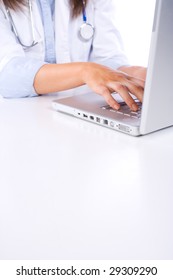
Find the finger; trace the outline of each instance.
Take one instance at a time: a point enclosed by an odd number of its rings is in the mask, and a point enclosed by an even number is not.
[[[137,111],[138,109],[138,107],[136,103],[129,93],[129,91],[126,86],[125,86],[118,82],[116,82],[110,86],[113,88],[114,88],[114,89],[122,98],[132,111]]]
[[[116,110],[118,110],[120,108],[120,104],[114,99],[110,92],[108,88],[104,87],[100,87],[99,91],[98,89],[98,94],[99,94],[104,97],[105,101],[109,104],[109,106],[115,109]]]
[[[144,88],[145,86],[145,79],[140,78],[133,76],[130,75],[126,73],[122,72],[120,73],[123,74],[120,78],[121,79],[120,81],[122,84],[125,79],[126,79],[130,81],[132,81],[137,84]]]
[[[145,81],[139,78],[137,78],[130,76],[127,74],[121,73],[121,75],[119,77],[119,82],[123,85],[127,87],[132,94],[134,94],[142,103],[144,90],[145,82]]]
[[[143,89],[145,86],[145,80],[130,76],[128,76],[127,79],[134,82],[135,84],[140,85]]]
[[[131,81],[129,81],[126,85],[130,93],[131,93],[137,97],[139,101],[143,102],[141,101],[143,101],[143,97],[144,91],[143,87],[142,87],[139,85]]]
[[[138,67],[127,67],[125,72],[123,71],[120,72],[126,73],[126,74],[130,79],[133,78],[135,79],[133,80],[142,86],[143,84],[143,87],[146,79],[147,72],[147,68],[143,67],[142,67],[136,66]]]

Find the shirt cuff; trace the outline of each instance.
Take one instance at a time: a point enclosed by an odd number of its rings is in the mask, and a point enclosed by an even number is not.
[[[35,76],[39,69],[45,64],[47,64],[46,62],[38,60],[32,58],[20,57],[16,57],[12,59],[11,59],[3,69],[0,74],[0,95],[6,98],[14,98],[31,97],[38,96],[33,86],[34,82]]]

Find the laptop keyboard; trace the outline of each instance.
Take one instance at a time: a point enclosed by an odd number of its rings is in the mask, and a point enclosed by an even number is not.
[[[109,105],[104,106],[100,107],[104,110],[106,110],[117,113],[121,115],[127,116],[133,118],[138,118],[138,120],[141,116],[142,103],[138,101],[136,101],[136,103],[138,106],[138,111],[135,112],[131,110],[125,102],[121,102],[120,104],[121,106],[119,110],[116,110],[109,106]]]

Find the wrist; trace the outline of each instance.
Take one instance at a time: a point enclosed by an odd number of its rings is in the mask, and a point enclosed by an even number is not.
[[[82,62],[81,73],[80,71],[81,75],[81,78],[83,83],[86,84],[88,80],[88,76],[89,76],[92,70],[95,63],[89,62],[84,62],[83,64]]]

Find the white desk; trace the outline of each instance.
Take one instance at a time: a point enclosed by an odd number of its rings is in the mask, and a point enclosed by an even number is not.
[[[166,129],[143,137],[136,138],[117,132],[53,111],[51,107],[51,102],[56,96],[45,96],[37,98],[14,100],[0,100],[0,194],[0,259],[173,259],[173,128]]]

